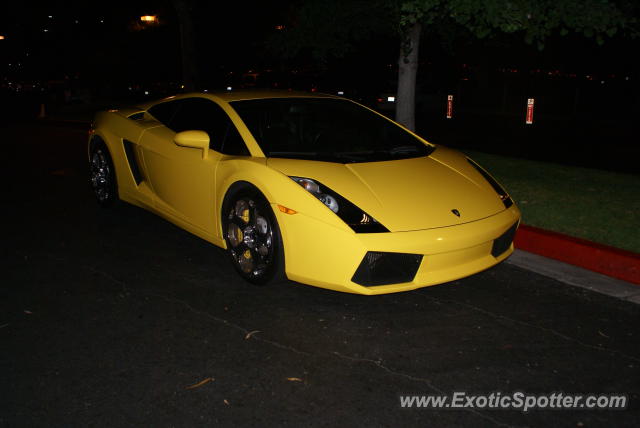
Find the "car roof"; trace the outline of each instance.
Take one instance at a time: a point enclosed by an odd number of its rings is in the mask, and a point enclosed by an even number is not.
[[[290,98],[308,97],[327,98],[333,97],[332,95],[320,93],[300,91],[276,90],[270,90],[267,89],[263,90],[243,90],[219,92],[210,93],[228,102],[255,99]],[[194,93],[198,95],[206,94],[208,93]]]
[[[313,92],[278,90],[266,90],[237,90],[229,91],[193,92],[166,97],[162,99],[138,104],[140,108],[146,110],[152,106],[167,101],[194,97],[209,98],[215,100],[220,100],[226,102],[260,99],[295,98],[340,98],[333,95]]]

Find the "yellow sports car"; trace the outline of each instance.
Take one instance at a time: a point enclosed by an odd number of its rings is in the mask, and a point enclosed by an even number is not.
[[[250,283],[263,284],[285,278],[338,291],[372,295],[410,290],[471,275],[499,263],[513,252],[512,242],[521,214],[505,190],[482,168],[460,152],[431,144],[383,116],[352,101],[338,97],[306,93],[253,91],[185,94],[131,108],[97,113],[91,132],[88,147],[91,180],[98,202],[107,207],[120,199],[151,211],[184,229],[226,250],[237,272]]]

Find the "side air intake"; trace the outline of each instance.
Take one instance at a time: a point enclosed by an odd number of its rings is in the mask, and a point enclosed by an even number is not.
[[[135,150],[135,144],[127,140],[123,140],[123,144],[125,151],[126,157],[132,174],[137,185],[139,185],[144,179],[141,173],[138,162],[137,156]]]

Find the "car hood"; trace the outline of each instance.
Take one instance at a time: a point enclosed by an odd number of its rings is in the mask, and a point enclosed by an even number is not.
[[[343,164],[339,163],[292,159],[269,158],[266,165],[287,175],[313,179],[344,197],[373,217],[392,232],[419,230],[443,227],[470,222],[491,216],[505,209],[504,205],[488,182],[470,165],[465,156],[457,151],[438,146],[429,157],[376,162]]]

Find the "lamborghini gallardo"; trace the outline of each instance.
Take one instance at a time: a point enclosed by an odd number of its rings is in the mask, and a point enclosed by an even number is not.
[[[194,93],[175,96],[129,108],[97,113],[87,142],[91,184],[99,204],[105,207],[124,201],[151,211],[224,250],[240,276],[252,284],[265,284],[285,279],[338,291],[370,295],[404,291],[455,280],[482,271],[506,259],[513,251],[513,240],[521,215],[508,193],[489,173],[462,153],[440,145],[432,144],[382,115],[348,99],[323,94],[267,91]]]

